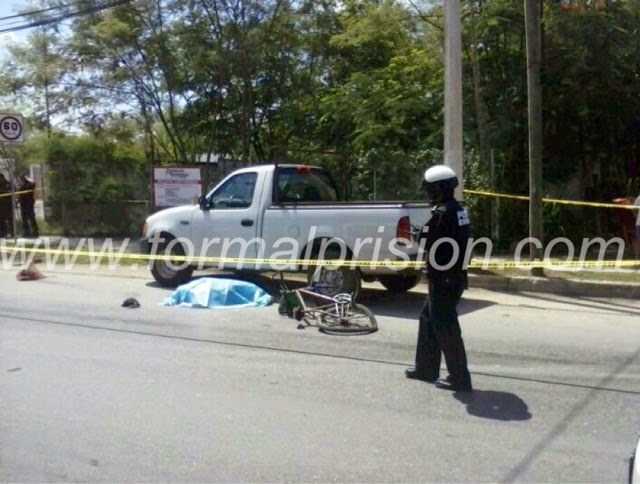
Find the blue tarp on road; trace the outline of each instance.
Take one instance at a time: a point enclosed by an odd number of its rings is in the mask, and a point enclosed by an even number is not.
[[[254,284],[240,280],[208,277],[194,280],[177,288],[169,297],[164,300],[163,304],[167,306],[193,307],[198,308],[231,307],[263,307],[272,304],[272,297],[266,292]]]

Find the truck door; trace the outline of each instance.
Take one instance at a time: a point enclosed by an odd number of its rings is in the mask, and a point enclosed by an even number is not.
[[[258,253],[259,244],[256,238],[257,234],[260,195],[258,181],[259,176],[257,172],[243,172],[229,178],[206,197],[206,200],[200,210],[195,210],[192,221],[192,236],[196,251],[196,255],[201,256],[231,258],[256,258]],[[224,263],[225,268],[250,268],[252,264],[232,262]]]

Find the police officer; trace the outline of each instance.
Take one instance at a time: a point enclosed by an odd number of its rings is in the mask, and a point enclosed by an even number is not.
[[[434,205],[431,218],[425,226],[421,235],[421,242],[427,254],[427,265],[428,295],[420,314],[415,366],[406,370],[405,374],[408,378],[432,382],[439,388],[455,391],[472,391],[471,379],[468,369],[465,349],[457,314],[457,305],[466,286],[467,278],[463,266],[469,235],[470,224],[467,212],[454,197],[454,190],[458,183],[457,176],[453,170],[443,165],[437,165],[426,170],[422,184],[428,198]],[[441,357],[443,352],[449,375],[445,378],[439,378]]]
[[[20,177],[21,184],[18,190],[22,193],[18,196],[20,207],[21,217],[23,225],[23,237],[38,237],[38,228],[35,215],[35,191],[36,185],[30,177],[25,174]]]
[[[10,182],[6,178],[4,174],[0,172],[0,238],[4,238],[13,233],[13,210],[11,197],[12,187]]]

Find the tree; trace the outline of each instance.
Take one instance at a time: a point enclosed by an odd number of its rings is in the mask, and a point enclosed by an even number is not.
[[[36,128],[51,131],[51,121],[53,117],[66,114],[74,103],[74,98],[68,84],[68,78],[69,64],[63,51],[63,47],[54,28],[43,27],[34,31],[28,36],[27,45],[9,45],[10,59],[3,64],[0,76],[0,98],[8,98],[18,109],[32,112]]]

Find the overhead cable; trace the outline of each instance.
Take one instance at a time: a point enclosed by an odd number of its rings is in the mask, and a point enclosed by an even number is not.
[[[5,33],[14,32],[40,26],[54,24],[75,17],[89,14],[122,5],[130,3],[135,0],[117,0],[111,3],[96,6],[64,14],[49,18],[43,19],[14,27],[4,28],[6,29],[0,29],[0,34]]]

